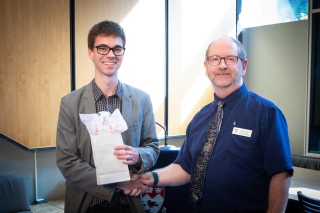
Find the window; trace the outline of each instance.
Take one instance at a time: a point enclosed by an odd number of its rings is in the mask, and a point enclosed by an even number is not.
[[[76,88],[79,88],[89,83],[94,77],[94,65],[87,55],[87,36],[89,31],[94,24],[107,19],[119,23],[123,28],[126,34],[126,49],[124,59],[121,67],[119,70],[119,77],[120,81],[140,89],[148,93],[151,98],[156,121],[163,125],[164,121],[165,63],[165,0],[122,0],[121,3],[117,0],[104,1],[88,0],[77,0],[75,3],[75,24],[76,32],[75,36],[76,48]],[[159,137],[164,137],[164,132],[161,127],[157,126],[157,132]]]
[[[204,63],[206,50],[208,46],[213,40],[223,36],[229,36],[236,37],[236,1],[232,0],[217,1],[207,0],[196,1],[192,0],[173,0],[169,2],[169,96],[169,111],[168,133],[170,136],[185,135],[187,127],[191,120],[197,112],[207,104],[213,101],[213,89],[211,83],[205,75]]]
[[[239,15],[238,26],[238,35],[243,28],[253,27],[274,24],[293,21],[304,20],[308,18],[308,0],[243,0],[238,2],[240,7],[240,11],[238,10]]]

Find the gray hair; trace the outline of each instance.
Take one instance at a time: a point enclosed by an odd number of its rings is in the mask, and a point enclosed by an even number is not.
[[[246,53],[242,44],[238,40],[228,36],[224,36],[211,42],[208,47],[206,51],[205,60],[207,60],[208,55],[211,44],[212,44],[217,41],[223,39],[229,40],[233,42],[237,45],[238,49],[238,54],[241,60],[242,58],[242,60],[246,59]]]

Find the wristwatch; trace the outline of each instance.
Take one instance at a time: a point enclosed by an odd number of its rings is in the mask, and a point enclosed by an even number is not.
[[[158,182],[159,181],[158,176],[156,172],[152,170],[153,171],[149,171],[153,174],[154,180],[154,184],[150,187],[154,187],[157,186]]]

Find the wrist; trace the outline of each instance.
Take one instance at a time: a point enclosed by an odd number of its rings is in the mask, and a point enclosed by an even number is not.
[[[151,170],[153,171],[149,171],[152,173],[154,181],[153,179],[153,185],[150,187],[154,187],[157,186],[157,185],[159,181],[158,175],[155,171]]]
[[[131,166],[136,167],[140,167],[141,165],[141,161],[140,157],[138,157],[138,161],[133,165]]]

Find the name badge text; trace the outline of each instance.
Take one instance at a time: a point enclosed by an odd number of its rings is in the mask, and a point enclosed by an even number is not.
[[[247,137],[251,137],[252,133],[252,130],[244,129],[236,127],[234,127],[232,133],[233,134]]]

